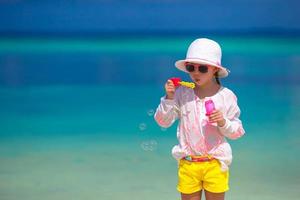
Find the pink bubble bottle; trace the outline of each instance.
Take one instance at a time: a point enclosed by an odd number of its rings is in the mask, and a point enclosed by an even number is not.
[[[205,100],[205,104],[206,114],[207,116],[211,114],[215,109],[215,106],[213,101],[211,100],[207,100],[206,102]]]

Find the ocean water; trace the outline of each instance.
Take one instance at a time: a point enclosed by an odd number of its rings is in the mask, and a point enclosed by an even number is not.
[[[152,118],[161,96],[164,96],[163,83],[170,76],[180,76],[187,80],[187,76],[173,69],[173,62],[184,57],[186,46],[191,39],[150,38],[135,40],[133,46],[125,41],[122,48],[114,44],[105,46],[103,42],[94,41],[90,51],[88,43],[80,41],[78,46],[72,41],[58,41],[54,44],[42,46],[32,41],[20,41],[29,45],[22,46],[14,40],[0,42],[1,85],[0,94],[0,200],[35,199],[55,200],[60,199],[101,199],[105,200],[126,199],[165,199],[181,199],[176,189],[177,179],[177,164],[171,155],[171,149],[176,143],[176,124],[167,129],[160,128]],[[237,140],[228,140],[232,146],[234,159],[230,169],[230,191],[226,193],[226,200],[259,199],[265,200],[297,199],[300,194],[299,190],[300,182],[299,168],[300,138],[298,128],[300,116],[300,79],[298,75],[300,62],[299,40],[295,38],[220,38],[224,46],[224,55],[223,62],[232,72],[230,76],[222,81],[223,85],[233,90],[238,97],[242,113],[241,117],[247,135]],[[145,45],[139,48],[140,42]],[[163,40],[168,45],[162,45]]]

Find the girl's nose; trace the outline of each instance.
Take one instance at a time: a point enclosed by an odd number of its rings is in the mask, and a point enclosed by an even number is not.
[[[197,74],[195,75],[200,74],[201,74],[198,69],[197,67],[193,72],[190,73],[193,74]]]

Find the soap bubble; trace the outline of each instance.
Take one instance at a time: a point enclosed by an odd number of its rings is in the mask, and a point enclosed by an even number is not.
[[[147,111],[148,116],[153,116],[154,115],[154,111],[155,110],[151,109]]]
[[[142,131],[144,131],[147,127],[148,126],[144,123],[140,123],[139,125],[139,129]]]
[[[149,143],[152,149],[152,150],[156,149],[157,145],[158,144],[156,140],[150,140]]]
[[[149,144],[149,143],[145,141],[141,143],[141,148],[146,151],[148,151],[149,147],[148,148]]]
[[[156,150],[157,146],[157,144],[158,144],[156,140],[151,140],[149,141],[145,141],[141,143],[141,148],[146,151],[152,151]]]
[[[166,132],[167,130],[167,128],[161,127],[161,131]]]

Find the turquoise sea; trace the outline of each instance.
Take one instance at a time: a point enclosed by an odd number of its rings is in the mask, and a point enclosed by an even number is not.
[[[0,200],[49,200],[70,199],[74,200],[93,199],[113,200],[117,199],[132,200],[152,200],[157,199],[168,200],[181,199],[176,189],[177,179],[177,164],[171,155],[171,149],[176,143],[176,124],[167,129],[160,128],[153,119],[153,115],[163,93],[163,84],[168,77],[180,76],[187,80],[187,76],[176,71],[173,66],[175,60],[184,58],[186,48],[193,38],[152,37],[154,38],[112,38],[88,40],[10,39],[0,39]],[[229,140],[233,150],[233,163],[230,170],[230,190],[226,195],[226,199],[231,200],[249,199],[268,200],[298,199],[300,185],[299,162],[300,144],[299,126],[300,112],[300,38],[232,37],[215,37],[223,46],[223,64],[231,69],[231,75],[222,81],[223,85],[233,90],[238,97],[242,113],[241,117],[247,135],[237,140]]]

